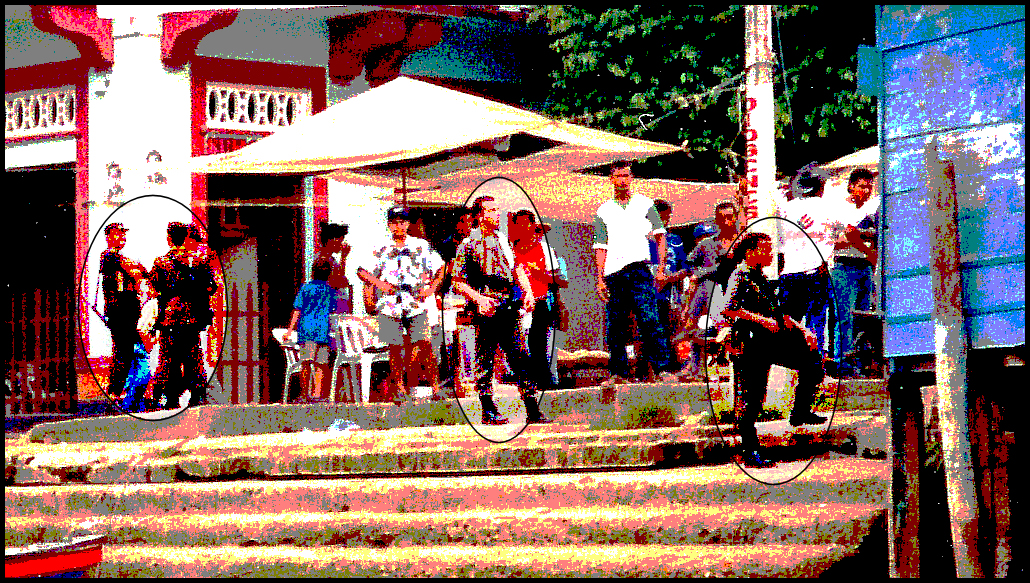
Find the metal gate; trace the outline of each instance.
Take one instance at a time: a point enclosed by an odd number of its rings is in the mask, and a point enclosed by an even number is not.
[[[73,413],[76,409],[76,377],[74,367],[75,334],[73,296],[68,289],[36,290],[11,295],[10,349],[5,378],[5,414]]]

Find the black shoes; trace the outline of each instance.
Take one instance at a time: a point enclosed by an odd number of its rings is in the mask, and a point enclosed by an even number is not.
[[[826,422],[826,418],[811,412],[800,413],[798,414],[792,412],[789,418],[790,425],[796,427],[804,425],[821,425]]]
[[[757,451],[753,450],[743,455],[743,466],[751,468],[765,468],[775,466],[776,462],[761,457]]]
[[[488,395],[484,396],[480,395],[480,399],[482,406],[482,424],[487,425],[502,425],[506,424],[510,421],[500,414],[495,405],[491,396]]]
[[[540,411],[538,403],[535,396],[531,395],[528,395],[523,397],[527,413],[527,423],[532,424],[543,424],[552,423],[552,420],[544,416]]]

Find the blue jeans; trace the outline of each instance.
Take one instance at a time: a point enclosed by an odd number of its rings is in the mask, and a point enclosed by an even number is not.
[[[631,311],[636,315],[637,327],[644,345],[644,355],[650,362],[655,372],[670,371],[671,359],[665,327],[659,316],[657,302],[657,292],[654,286],[654,278],[646,262],[636,262],[604,278],[609,294],[607,306],[607,344],[610,352],[609,369],[611,373],[625,378],[630,376],[629,364],[625,349],[629,339],[629,316]]]
[[[839,370],[846,372],[853,372],[845,361],[846,357],[854,348],[853,309],[869,310],[873,284],[873,268],[866,261],[845,259],[839,260],[831,272],[831,282],[834,290],[835,306],[835,315],[833,356]]]
[[[804,317],[804,326],[814,333],[817,339],[817,350],[821,355],[823,350],[827,315],[827,310],[829,302],[828,293],[829,282],[827,277],[816,273],[783,274],[779,279],[780,283],[781,304],[787,314],[800,323]]]

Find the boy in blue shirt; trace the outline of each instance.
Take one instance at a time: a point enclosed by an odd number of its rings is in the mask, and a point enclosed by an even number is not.
[[[301,345],[300,358],[303,363],[301,371],[302,385],[308,388],[308,403],[323,400],[323,383],[328,377],[330,334],[330,315],[336,299],[336,290],[329,285],[328,280],[334,267],[329,258],[320,258],[312,265],[312,280],[302,286],[297,294],[286,338],[292,337],[296,331],[296,342]],[[308,363],[312,363],[314,370],[312,376]],[[313,382],[309,387],[309,380],[313,376]]]

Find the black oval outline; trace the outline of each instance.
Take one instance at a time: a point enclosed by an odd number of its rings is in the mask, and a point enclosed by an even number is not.
[[[730,248],[735,248],[740,238],[758,223],[768,220],[781,220],[787,222],[796,227],[806,236],[821,258],[822,262],[826,261],[818,247],[804,228],[789,219],[776,216],[768,216],[756,220],[740,231],[733,241]],[[732,457],[733,461],[744,474],[755,481],[768,486],[774,486],[788,483],[800,477],[811,465],[815,460],[816,454],[809,458],[807,465],[791,478],[782,482],[765,482],[750,474],[738,460],[736,455]],[[715,426],[721,440],[728,443],[726,437],[722,435],[714,409],[711,384],[706,365],[704,371],[709,400],[709,404]],[[824,438],[832,426],[833,419],[837,410],[840,393],[841,379],[838,377],[833,408],[827,426],[823,433]],[[831,283],[828,288],[830,308],[836,311],[836,304]],[[712,299],[710,295],[706,312],[706,317],[711,320],[711,305]],[[705,362],[707,363],[709,338],[705,338],[704,351]]]
[[[468,417],[457,396],[457,386],[458,382],[457,373],[455,369],[454,384],[454,394],[458,407],[469,426],[486,441],[497,444],[506,443],[513,440],[523,433],[529,426],[528,418],[520,430],[510,437],[502,441],[497,441],[493,440],[479,432]],[[483,181],[474,189],[467,198],[463,206],[468,207],[469,202],[475,197],[477,191],[487,183],[498,179],[507,181],[513,184],[521,191],[532,207],[537,216],[542,222],[542,218],[533,200],[526,190],[513,180],[504,176],[494,176]],[[556,342],[551,346],[551,352],[549,362],[553,363],[554,355],[556,348]],[[539,393],[538,404],[541,402],[546,390],[541,390]],[[551,246],[550,241],[545,233],[545,239],[549,247]],[[555,281],[552,276],[552,281]]]
[[[207,225],[190,208],[181,202],[166,195],[152,194],[146,194],[131,199],[121,204],[110,213],[93,236],[87,249],[86,258],[80,269],[78,285],[78,297],[76,303],[76,325],[79,329],[79,336],[81,352],[92,377],[95,383],[100,386],[87,354],[82,326],[83,321],[80,310],[84,272],[87,267],[89,254],[99,234],[121,208],[135,201],[145,198],[153,197],[167,199],[187,209],[203,230],[205,234],[210,234]],[[172,416],[153,419],[139,417],[123,409],[118,401],[111,398],[108,392],[103,392],[105,398],[119,411],[136,419],[153,422],[163,421],[174,418],[193,406],[188,405]],[[212,380],[220,364],[224,352],[225,334],[223,334],[218,356],[214,370],[208,378],[206,388],[210,388]],[[215,252],[219,267],[219,271],[222,275],[222,285],[224,291],[225,281],[224,267],[219,253]],[[225,310],[223,291],[223,313]],[[87,320],[90,314],[86,312]]]

